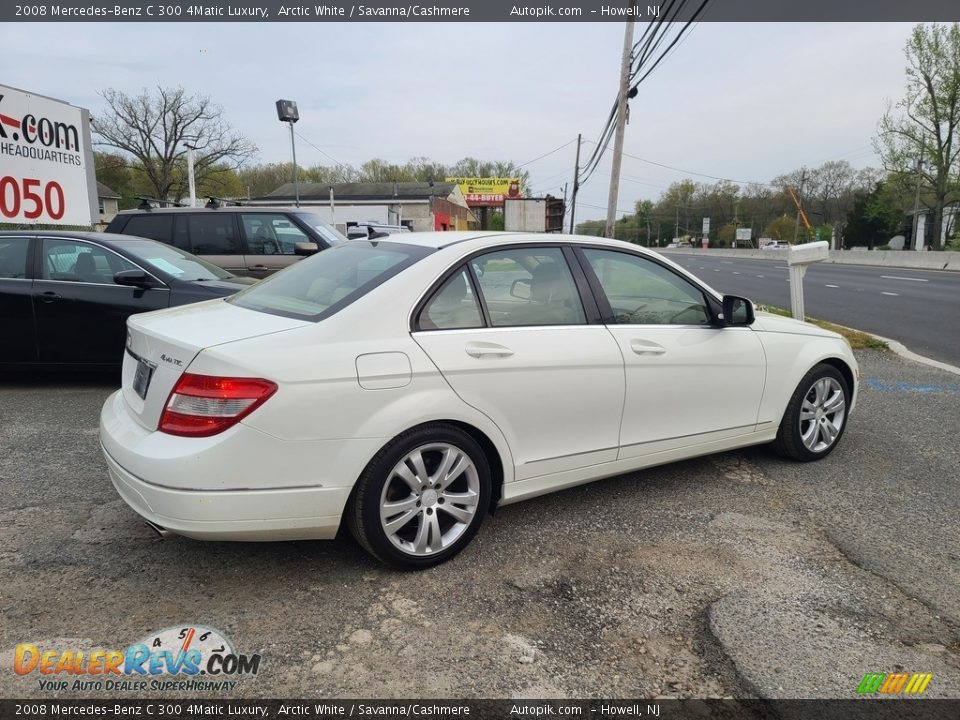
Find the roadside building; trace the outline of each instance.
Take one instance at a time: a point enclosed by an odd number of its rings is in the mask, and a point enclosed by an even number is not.
[[[958,236],[958,220],[960,220],[960,203],[953,203],[944,207],[941,229],[941,247],[945,247],[950,240]],[[922,239],[924,247],[928,248],[933,246],[933,224],[934,218],[933,211],[929,209],[920,209],[917,220],[917,236]],[[907,213],[911,230],[913,226],[913,211]],[[909,247],[915,249],[911,243]]]
[[[113,190],[104,184],[98,181],[97,186],[99,217],[96,222],[97,227],[102,230],[112,220],[119,210],[118,203],[121,196]]]
[[[405,225],[413,231],[426,231],[467,230],[477,226],[476,218],[470,209],[459,186],[449,182],[381,182],[377,183],[341,183],[332,185],[317,183],[299,183],[299,204],[320,214],[326,221],[343,229],[348,225],[360,222],[372,222],[393,225]],[[265,196],[248,200],[245,204],[289,206],[296,202],[294,183],[287,183]]]

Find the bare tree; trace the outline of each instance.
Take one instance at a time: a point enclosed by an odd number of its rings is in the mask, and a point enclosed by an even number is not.
[[[916,161],[922,159],[921,173],[925,186],[924,203],[933,210],[933,240],[935,249],[942,249],[943,211],[949,200],[957,196],[960,151],[960,26],[955,23],[951,25],[916,25],[905,47],[907,84],[905,97],[893,107],[889,107],[881,121],[875,146],[889,172],[904,175],[915,170]]]
[[[226,171],[236,170],[257,151],[257,147],[233,129],[224,118],[222,108],[205,95],[188,93],[181,87],[173,88],[159,86],[149,91],[145,88],[137,95],[130,95],[114,89],[108,89],[100,93],[109,107],[92,118],[93,127],[99,139],[97,145],[115,148],[133,157],[134,165],[142,170],[159,199],[181,199],[186,193],[187,181],[185,167],[187,144],[194,148],[194,173],[198,186]]]

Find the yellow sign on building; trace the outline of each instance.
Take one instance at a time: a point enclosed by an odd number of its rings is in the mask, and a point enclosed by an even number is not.
[[[469,206],[502,206],[505,198],[521,197],[520,178],[478,177],[447,177],[446,182],[458,184]]]

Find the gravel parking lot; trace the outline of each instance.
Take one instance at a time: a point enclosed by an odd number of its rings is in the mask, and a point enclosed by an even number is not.
[[[20,678],[11,671],[14,646],[26,642],[59,649],[122,648],[156,629],[197,622],[220,629],[242,650],[263,656],[260,675],[243,679],[230,696],[243,697],[797,697],[851,697],[865,672],[933,672],[926,696],[960,698],[960,548],[958,543],[960,378],[885,353],[859,352],[864,381],[858,409],[838,450],[819,464],[786,463],[764,448],[722,454],[615,478],[498,510],[466,551],[444,566],[418,573],[393,572],[374,563],[347,536],[335,541],[262,544],[201,543],[184,539],[159,540],[113,492],[96,439],[98,410],[116,381],[113,377],[9,377],[0,381],[0,691],[2,697],[84,697],[84,693],[41,691],[36,674]],[[135,696],[101,691],[91,696]]]

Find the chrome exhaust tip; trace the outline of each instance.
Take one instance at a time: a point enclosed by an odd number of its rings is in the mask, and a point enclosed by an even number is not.
[[[148,520],[145,520],[146,525],[150,528],[162,539],[167,539],[175,536],[175,534],[169,530],[158,525]]]

